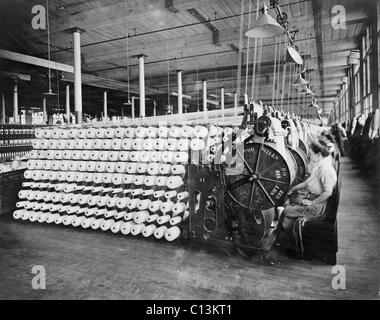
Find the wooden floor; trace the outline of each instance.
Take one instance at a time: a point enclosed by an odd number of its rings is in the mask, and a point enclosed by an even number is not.
[[[331,285],[332,277],[331,266],[313,261],[297,260],[283,256],[275,250],[270,254],[275,264],[271,266],[261,264],[257,261],[245,261],[239,256],[226,256],[222,254],[194,248],[187,248],[162,242],[139,239],[108,233],[42,224],[17,222],[8,217],[0,217],[0,299],[300,299],[371,299],[379,297],[379,220],[378,191],[373,177],[362,176],[357,170],[352,169],[352,163],[345,157],[342,163],[343,178],[340,207],[338,215],[339,248],[338,263],[346,268],[346,290],[334,290]],[[33,290],[31,286],[32,275],[31,270],[34,265],[42,265],[46,267],[47,290]]]

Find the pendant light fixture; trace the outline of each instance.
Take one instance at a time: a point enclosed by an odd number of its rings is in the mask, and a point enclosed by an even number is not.
[[[260,39],[265,38],[269,38],[281,35],[285,33],[285,29],[269,14],[269,9],[264,5],[262,9],[262,13],[256,21],[253,28],[247,31],[245,34],[247,37]]]

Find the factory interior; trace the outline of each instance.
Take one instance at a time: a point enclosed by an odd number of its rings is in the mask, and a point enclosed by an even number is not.
[[[379,189],[380,1],[372,0],[0,0],[0,7],[0,274],[0,300],[92,300],[96,299],[157,300],[326,300],[377,299],[380,293],[379,236]]]

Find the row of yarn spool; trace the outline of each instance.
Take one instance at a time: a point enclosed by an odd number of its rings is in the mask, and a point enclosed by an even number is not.
[[[19,209],[14,212],[14,218],[17,219],[60,224],[78,226],[85,228],[100,229],[104,231],[110,230],[115,233],[120,232],[133,235],[142,234],[145,238],[153,234],[158,239],[163,237],[171,242],[180,236],[181,224],[188,216],[188,205],[187,201],[188,195],[187,191],[178,192],[174,190],[169,191],[146,189],[129,189],[95,186],[88,186],[64,183],[60,184],[25,182],[22,186],[30,188],[19,191],[20,201],[16,204]]]

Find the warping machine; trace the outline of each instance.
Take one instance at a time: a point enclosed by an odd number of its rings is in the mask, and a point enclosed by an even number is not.
[[[52,224],[60,224],[88,229],[96,229],[129,235],[171,240],[184,239],[236,247],[241,252],[267,250],[267,244],[275,217],[275,208],[281,205],[291,185],[305,179],[307,146],[311,129],[309,124],[290,118],[282,118],[276,113],[264,111],[257,105],[250,104],[244,108],[244,117],[236,116],[201,119],[206,113],[193,119],[184,115],[179,125],[176,117],[146,118],[118,124],[106,123],[78,126],[43,128],[37,130],[23,184],[16,210],[13,215],[15,219]]]

